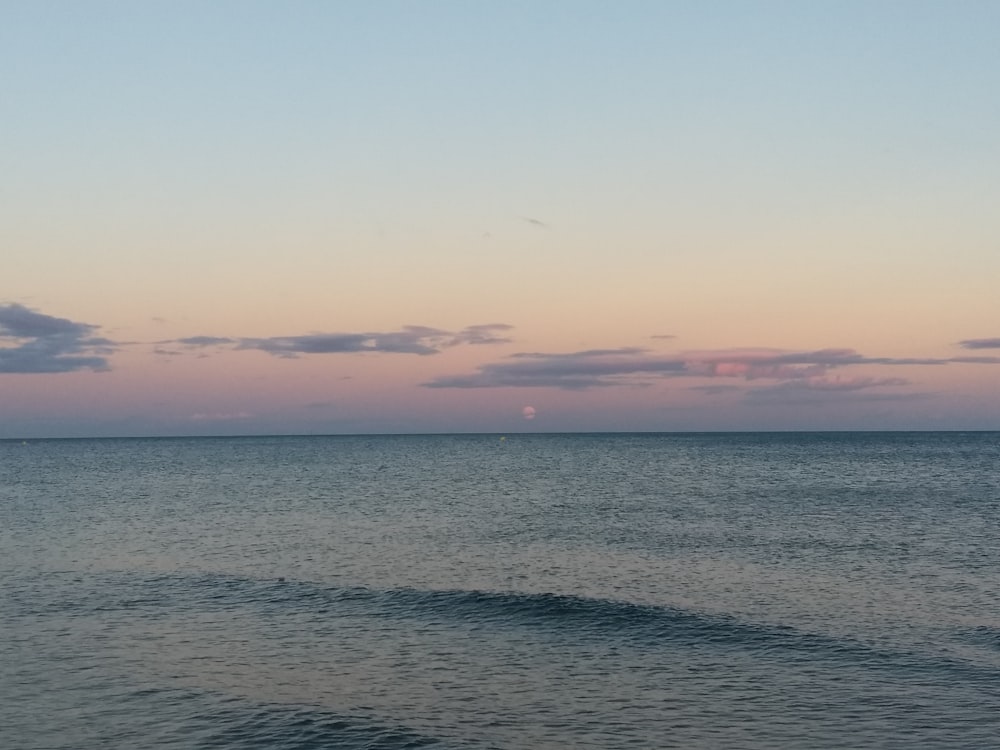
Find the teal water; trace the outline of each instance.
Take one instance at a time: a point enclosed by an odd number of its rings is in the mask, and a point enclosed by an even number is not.
[[[1000,746],[1000,433],[809,434],[404,436],[5,441],[0,451],[0,745],[23,749],[160,748],[977,748]]]

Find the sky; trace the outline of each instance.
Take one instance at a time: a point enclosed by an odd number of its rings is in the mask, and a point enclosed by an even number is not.
[[[370,0],[263,2],[255,0],[2,0],[0,15],[0,438],[173,435],[618,431],[1000,429],[1000,4],[991,0],[621,0]]]

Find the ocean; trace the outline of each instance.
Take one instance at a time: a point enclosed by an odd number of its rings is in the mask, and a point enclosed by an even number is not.
[[[762,750],[766,748],[1000,748],[1000,433],[769,433],[761,434],[610,434],[186,438],[0,441],[0,746],[8,750],[423,748],[661,748]]]

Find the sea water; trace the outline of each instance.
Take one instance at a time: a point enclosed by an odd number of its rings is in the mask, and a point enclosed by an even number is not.
[[[173,748],[891,748],[1000,748],[1000,433],[394,436],[0,441],[0,747],[15,750]]]

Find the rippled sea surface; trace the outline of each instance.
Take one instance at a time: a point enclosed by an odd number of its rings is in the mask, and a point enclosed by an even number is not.
[[[1000,748],[1000,433],[432,436],[0,441],[0,746],[13,749],[254,748],[976,748]]]

